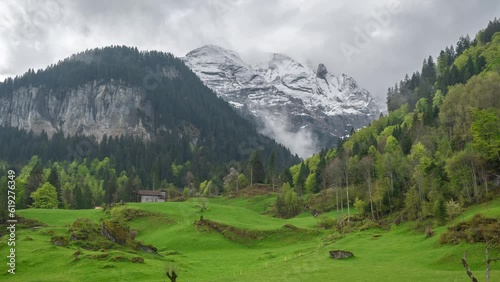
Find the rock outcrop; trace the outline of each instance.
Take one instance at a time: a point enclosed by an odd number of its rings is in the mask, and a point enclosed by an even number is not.
[[[330,253],[330,257],[334,259],[344,259],[349,258],[354,256],[352,252],[348,251],[338,250],[334,250],[329,252]]]
[[[146,100],[144,90],[138,87],[131,87],[119,81],[113,81],[105,83],[95,81],[83,85],[75,89],[70,89],[59,91],[42,86],[36,87],[23,87],[15,90],[11,96],[0,97],[0,125],[13,127],[33,132],[37,134],[44,132],[51,136],[58,131],[71,136],[78,135],[93,136],[100,141],[104,135],[110,136],[131,135],[148,141],[151,137],[149,128],[151,123],[152,109],[150,102]]]

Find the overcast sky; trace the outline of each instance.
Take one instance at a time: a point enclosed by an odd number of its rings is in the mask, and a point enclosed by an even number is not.
[[[441,49],[455,43],[461,35],[469,33],[472,37],[491,20],[500,15],[500,0],[434,0],[357,0],[252,0],[176,1],[96,0],[64,1],[60,0],[0,1],[0,79],[10,76],[24,73],[28,68],[42,68],[76,52],[91,48],[117,44],[135,46],[143,50],[160,50],[183,56],[191,50],[206,44],[216,44],[240,53],[245,60],[256,60],[262,52],[284,53],[314,68],[321,62],[325,64],[330,72],[336,75],[344,73],[354,77],[359,84],[381,100],[385,102],[386,89],[409,73],[421,68],[422,60],[429,55],[436,56]]]

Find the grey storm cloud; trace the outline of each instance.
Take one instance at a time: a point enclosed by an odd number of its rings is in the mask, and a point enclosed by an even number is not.
[[[221,0],[205,1],[201,0],[185,1],[86,0],[65,1],[57,0],[24,1],[9,0],[0,2],[0,78],[22,74],[29,68],[43,68],[75,53],[86,49],[111,45],[124,45],[135,46],[143,50],[160,50],[183,56],[191,50],[206,44],[216,44],[236,51],[249,61],[256,60],[265,52],[283,53],[314,67],[323,62],[333,74],[338,75],[344,73],[354,77],[360,85],[368,90],[381,101],[385,100],[386,89],[402,78],[405,74],[420,69],[423,59],[430,55],[436,56],[441,49],[455,43],[461,35],[468,34],[472,36],[487,25],[488,21],[500,15],[500,1],[494,0],[475,1],[389,0],[374,1],[324,0]]]

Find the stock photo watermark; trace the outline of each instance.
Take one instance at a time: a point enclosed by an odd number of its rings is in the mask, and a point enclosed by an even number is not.
[[[355,33],[351,44],[345,41],[341,42],[339,46],[348,63],[352,61],[352,56],[361,53],[363,49],[367,47],[374,38],[376,34],[380,33],[385,28],[389,26],[394,16],[402,12],[403,8],[400,0],[392,0],[386,3],[385,8],[371,11],[371,19],[365,23],[363,27],[355,26],[353,29]]]
[[[162,67],[157,64],[154,69],[148,65],[145,69],[147,73],[143,79],[143,86],[146,90],[151,91],[157,89],[162,82],[164,78],[173,79],[179,77],[179,72],[174,66]]]
[[[8,273],[15,274],[16,268],[16,225],[17,221],[16,216],[16,174],[14,170],[9,170],[7,173],[8,182],[7,180],[7,213],[8,217],[7,222],[7,229],[8,233],[7,240],[7,244],[9,248],[9,253],[7,257],[8,261],[7,262],[8,269]]]
[[[2,12],[0,15],[0,27],[4,32],[10,30],[14,31],[14,35],[17,39],[34,40],[44,32],[48,26],[61,20],[63,16],[63,11],[64,5],[58,0],[48,0],[46,1],[25,1],[23,5],[19,5],[19,1],[8,1],[3,3]]]
[[[209,2],[209,6],[211,11],[214,16],[221,17],[235,9],[235,7],[238,3],[239,1],[222,0],[219,0],[215,1]]]

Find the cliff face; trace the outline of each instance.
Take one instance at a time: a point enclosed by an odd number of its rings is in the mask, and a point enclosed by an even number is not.
[[[90,82],[74,89],[56,90],[42,86],[38,87],[22,87],[14,91],[12,96],[0,97],[0,125],[13,127],[33,132],[37,134],[44,131],[50,136],[59,131],[66,135],[91,135],[101,140],[104,135],[111,136],[130,135],[150,141],[151,135],[152,107],[150,102],[146,100],[144,91],[140,88],[127,86],[117,80],[106,83]]]

